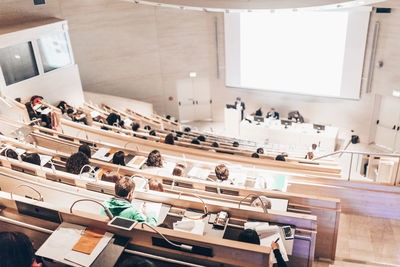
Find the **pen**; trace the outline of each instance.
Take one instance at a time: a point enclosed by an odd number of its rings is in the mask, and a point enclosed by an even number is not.
[[[277,243],[279,241],[280,237],[279,237],[273,242]]]

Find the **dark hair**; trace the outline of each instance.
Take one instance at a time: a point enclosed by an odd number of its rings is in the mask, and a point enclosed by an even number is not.
[[[170,133],[166,135],[165,139],[165,143],[167,144],[174,145],[174,137],[172,133]]]
[[[176,135],[173,139],[176,141],[180,140],[179,139]]]
[[[156,136],[156,132],[153,130],[152,129],[149,133],[149,135],[154,136]]]
[[[90,160],[91,156],[91,150],[89,146],[90,145],[84,144],[83,144],[79,147],[78,152],[81,152],[84,153]]]
[[[191,144],[193,144],[200,145],[200,144],[199,140],[195,139],[194,138],[191,142]]]
[[[121,117],[115,113],[114,114],[113,112],[109,114],[106,119],[108,125],[112,125],[111,126],[115,124],[115,123],[119,123],[119,122],[121,119]]]
[[[314,151],[317,147],[317,145],[316,144],[312,144],[312,148]]]
[[[250,156],[253,158],[259,158],[259,157],[258,153],[254,153]]]
[[[185,127],[184,130],[186,132],[190,132],[191,130],[191,128],[189,127]]]
[[[18,97],[14,99],[16,102],[21,103],[21,99],[22,98]]]
[[[68,109],[67,109],[66,113],[69,114],[75,113],[74,112],[74,110],[70,108]]]
[[[170,115],[166,115],[166,119],[170,120],[171,118],[171,116]]]
[[[151,130],[151,127],[148,125],[147,125],[143,128],[146,130]]]
[[[214,147],[219,147],[219,144],[217,142],[213,142],[211,146]]]
[[[159,151],[158,150],[154,150],[149,153],[147,161],[147,166],[156,167],[163,167],[161,155]]]
[[[34,261],[34,249],[31,242],[28,237],[24,233],[18,232],[0,232],[0,266],[30,267]]]
[[[121,267],[155,267],[154,263],[144,258],[136,256],[132,256],[123,260],[118,266]]]
[[[120,197],[127,197],[130,192],[135,189],[135,182],[129,177],[123,176],[125,177],[123,177],[116,181],[115,186],[115,194]]]
[[[179,137],[181,137],[183,134],[184,133],[180,131],[176,131],[176,135]]]
[[[275,160],[280,161],[286,161],[285,157],[283,156],[285,155],[277,155],[275,159]]]
[[[78,174],[80,173],[83,166],[89,164],[89,160],[85,153],[79,152],[78,152],[73,154],[68,158],[68,159],[66,163],[66,171],[69,173],[74,174]]]
[[[181,177],[182,175],[183,177],[183,168],[179,166],[176,166],[173,170],[172,175]]]
[[[22,161],[33,164],[38,165],[40,166],[41,162],[39,154],[35,153],[26,153],[22,155],[21,156]]]
[[[65,110],[67,106],[67,103],[64,101],[60,101],[58,105],[56,107],[60,109],[64,115],[65,111]]]
[[[206,141],[206,138],[202,135],[201,135],[197,137],[198,140],[204,142]]]
[[[259,154],[264,154],[264,149],[262,148],[257,148],[257,151],[255,151]]]
[[[7,158],[18,159],[18,155],[14,150],[10,149],[6,149],[5,155]]]
[[[136,132],[140,127],[140,124],[138,123],[133,123],[132,126],[132,130]]]
[[[239,147],[239,143],[236,141],[233,142],[233,147]]]
[[[258,235],[256,231],[251,229],[246,229],[239,234],[238,241],[243,242],[255,244],[260,245],[260,240]]]
[[[107,131],[111,129],[107,128],[109,127],[103,126],[100,128],[103,130],[107,130]]]
[[[113,155],[112,162],[114,164],[125,166],[125,153],[122,151],[118,151]]]
[[[215,173],[218,179],[223,181],[228,179],[229,175],[229,169],[223,164],[221,164],[215,167]]]

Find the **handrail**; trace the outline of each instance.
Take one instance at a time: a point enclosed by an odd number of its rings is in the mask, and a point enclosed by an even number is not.
[[[350,154],[351,156],[349,169],[348,176],[348,181],[352,180],[351,179],[351,173],[352,167],[353,155],[365,155],[383,157],[387,157],[398,158],[400,159],[400,154],[379,153],[369,152],[355,151],[339,150],[334,152],[318,157],[314,158],[310,161],[312,161],[328,157],[333,155],[340,154]],[[394,181],[394,185],[398,184],[397,183],[398,176],[400,167],[400,160],[399,161],[397,165],[396,175]]]
[[[396,154],[380,153],[369,152],[355,151],[339,150],[319,157],[313,158],[312,161],[318,160],[324,158],[334,155],[343,153],[350,154],[369,155],[385,157],[393,157],[400,158],[400,154]]]

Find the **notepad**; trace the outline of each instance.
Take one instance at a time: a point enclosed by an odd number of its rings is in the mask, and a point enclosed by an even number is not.
[[[173,229],[178,231],[195,234],[202,235],[204,234],[205,224],[202,220],[198,220],[182,219],[184,220],[173,223]]]
[[[85,231],[84,233],[79,240],[72,249],[72,250],[83,253],[87,254],[91,254],[94,249],[103,237],[106,232],[104,229],[99,229],[88,227]]]

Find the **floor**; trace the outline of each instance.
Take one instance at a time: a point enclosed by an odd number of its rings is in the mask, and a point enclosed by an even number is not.
[[[400,220],[378,218],[366,216],[345,214],[341,214],[338,237],[336,260],[334,263],[328,261],[322,260],[315,261],[314,267],[350,267],[389,266],[400,266]],[[191,126],[198,129],[213,132],[217,134],[224,134],[224,124],[212,122],[192,122]],[[357,151],[384,152],[379,147],[363,144],[349,145],[348,150]]]
[[[366,216],[343,214],[342,212],[340,220],[338,239],[336,256],[338,260],[334,263],[329,263],[322,261],[318,261],[313,265],[317,267],[340,266],[400,266],[400,220],[378,218]]]

